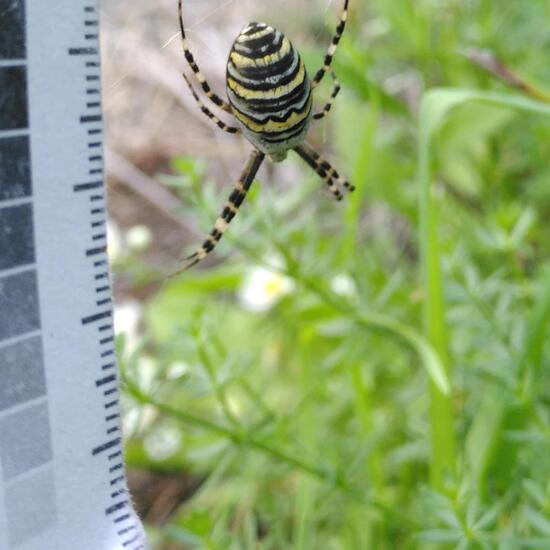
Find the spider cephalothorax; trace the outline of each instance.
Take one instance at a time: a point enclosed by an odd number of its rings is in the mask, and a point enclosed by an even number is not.
[[[323,65],[310,81],[301,56],[283,33],[264,23],[252,22],[245,26],[234,42],[228,58],[226,75],[228,103],[215,94],[200,71],[188,46],[182,17],[182,0],[178,0],[179,18],[184,54],[206,97],[219,108],[235,118],[237,126],[231,126],[223,122],[202,102],[187,76],[183,75],[195,99],[203,112],[221,129],[231,134],[241,134],[253,145],[254,149],[247,165],[231,194],[213,229],[199,250],[187,258],[189,268],[205,258],[216,246],[244,200],[260,166],[267,155],[275,162],[284,161],[289,150],[293,150],[322,177],[338,201],[342,199],[342,188],[353,191],[353,187],[305,141],[311,121],[321,119],[329,113],[333,102],[340,90],[340,86],[333,72],[334,85],[330,100],[319,113],[312,114],[313,91],[327,72],[331,71],[332,60],[346,24],[349,0],[345,0],[340,22],[325,57]]]

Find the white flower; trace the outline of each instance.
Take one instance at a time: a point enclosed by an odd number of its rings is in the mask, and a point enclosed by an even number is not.
[[[147,453],[151,458],[157,461],[165,460],[176,452],[180,447],[182,440],[181,432],[175,427],[163,426],[158,429],[148,434],[144,439],[144,446]]]
[[[248,274],[238,294],[239,300],[243,308],[253,312],[262,312],[270,309],[284,296],[292,292],[295,283],[289,278],[276,272],[263,267],[254,267]]]
[[[126,242],[128,246],[131,250],[137,251],[141,251],[147,248],[151,243],[153,239],[151,231],[147,226],[143,225],[138,225],[129,229],[126,234]]]
[[[334,293],[344,297],[351,298],[357,296],[357,288],[355,282],[349,275],[343,274],[339,274],[332,278],[330,285],[331,289]]]
[[[146,405],[142,406],[136,406],[125,412],[122,419],[122,423],[124,434],[129,437],[141,433],[150,427],[158,417],[158,410],[151,405]]]
[[[157,376],[159,369],[158,361],[152,357],[145,355],[138,357],[135,366],[136,373],[134,377],[143,391],[148,392],[152,390],[154,382]]]
[[[190,366],[186,362],[182,361],[177,361],[169,365],[166,375],[168,380],[175,380],[184,376],[184,375],[188,374],[190,370]]]
[[[139,323],[141,319],[142,312],[142,308],[139,302],[135,301],[128,301],[119,305],[115,305],[114,310],[114,324],[115,334],[124,334],[125,338],[125,350],[130,354],[137,349],[139,342]]]
[[[109,258],[112,262],[117,260],[121,255],[123,250],[123,246],[121,234],[119,229],[115,222],[111,220],[107,220],[107,250]]]

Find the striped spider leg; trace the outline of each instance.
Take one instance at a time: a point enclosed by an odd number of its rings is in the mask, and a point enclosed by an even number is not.
[[[183,15],[182,0],[178,0],[178,14],[183,51],[186,59],[195,76],[207,98],[211,100],[214,104],[226,112],[231,113],[230,105],[213,92],[211,87],[197,65],[193,55],[189,48],[185,31],[183,19]]]
[[[323,159],[311,146],[305,142],[294,148],[297,153],[325,182],[337,200],[342,200],[343,196],[340,189],[336,184],[337,183],[343,188],[350,192],[354,191],[355,187],[342,177],[327,160]]]
[[[230,126],[219,119],[217,117],[209,108],[204,105],[194,88],[188,77],[183,72],[183,76],[196,102],[203,113],[204,114],[221,129],[226,132],[232,134],[240,134],[241,132],[238,127]]]
[[[189,49],[185,33],[182,12],[182,0],[178,0],[178,13],[184,54],[195,76],[207,98],[234,118],[236,125],[231,126],[220,120],[201,100],[188,78],[184,76],[194,98],[203,113],[221,129],[229,133],[242,135],[253,145],[253,152],[243,172],[209,235],[198,250],[186,259],[188,263],[184,270],[196,265],[210,254],[219,242],[244,200],[265,157],[269,156],[272,161],[279,162],[286,158],[289,151],[293,150],[323,179],[337,200],[343,199],[342,189],[353,191],[354,187],[345,179],[305,141],[312,121],[324,118],[330,111],[333,103],[340,90],[340,85],[331,68],[333,58],[345,28],[348,12],[349,0],[345,0],[340,20],[322,66],[311,81],[299,53],[284,34],[266,23],[252,22],[245,26],[235,40],[228,58],[226,74],[227,103],[215,94],[200,71]],[[332,73],[334,84],[330,99],[320,112],[313,113],[313,91],[328,71]]]
[[[328,102],[325,105],[322,110],[318,112],[313,114],[313,120],[320,120],[328,115],[332,107],[334,101],[338,95],[341,89],[341,86],[333,70],[331,73],[334,82],[332,92]]]
[[[345,0],[343,9],[338,26],[337,26],[335,34],[329,47],[326,54],[323,65],[317,72],[312,81],[312,89],[316,88],[331,67],[333,59],[339,43],[344,32],[348,15],[349,4],[349,0]]]
[[[221,239],[229,224],[235,216],[244,200],[266,155],[258,150],[254,150],[241,176],[235,185],[230,195],[228,200],[209,235],[197,252],[185,258],[189,263],[185,266],[184,270],[191,268],[202,260],[212,252]]]

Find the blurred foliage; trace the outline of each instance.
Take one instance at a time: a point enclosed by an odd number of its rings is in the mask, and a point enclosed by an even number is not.
[[[550,549],[550,405],[548,327],[550,312],[550,230],[545,221],[550,214],[550,106],[527,97],[530,90],[550,88],[550,1],[544,0],[352,0],[350,26],[336,57],[336,69],[344,89],[329,119],[313,131],[313,140],[323,141],[358,190],[342,205],[333,203],[315,175],[304,170],[302,180],[286,190],[256,185],[217,252],[218,263],[164,281],[160,290],[143,302],[139,342],[128,346],[128,335],[118,339],[125,384],[128,468],[187,476],[196,481],[166,522],[149,528],[155,548],[261,549]],[[181,214],[207,232],[225,198],[215,183],[205,177],[200,159],[174,158],[172,175],[163,179],[182,200]],[[531,85],[518,90],[463,56],[464,48],[488,51]],[[307,65],[316,68],[331,30],[321,11],[311,18],[311,37],[323,29],[323,36],[303,47]],[[158,277],[135,257],[119,266],[119,273],[134,277],[137,285]],[[446,394],[442,368],[447,369],[452,391]],[[470,89],[472,93],[435,91],[441,87]]]

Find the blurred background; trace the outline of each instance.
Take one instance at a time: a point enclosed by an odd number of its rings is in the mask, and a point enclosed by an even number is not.
[[[113,265],[117,343],[123,375],[124,426],[130,489],[155,549],[550,549],[550,404],[548,328],[550,313],[550,70],[550,0],[351,0],[349,21],[333,65],[343,88],[328,118],[312,126],[309,139],[358,189],[338,204],[317,176],[293,153],[284,163],[263,165],[247,201],[211,259],[175,278],[182,256],[194,252],[212,226],[252,148],[244,139],[223,133],[202,115],[180,75],[187,68],[178,35],[177,0],[102,1],[103,90],[109,199],[109,252]],[[266,21],[283,31],[300,51],[311,75],[321,65],[344,0],[184,0],[185,24],[198,65],[219,94],[225,95],[225,63],[234,38],[248,21]],[[316,90],[316,105],[322,106],[330,94],[330,78]]]

